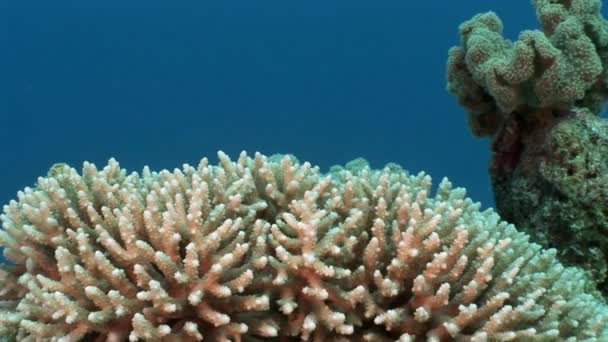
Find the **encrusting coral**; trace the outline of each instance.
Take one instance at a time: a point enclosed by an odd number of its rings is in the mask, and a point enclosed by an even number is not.
[[[75,341],[79,340],[124,341],[282,341],[299,340],[322,341],[441,341],[465,339],[476,341],[536,340],[599,341],[608,340],[608,308],[579,269],[564,267],[555,260],[555,250],[543,250],[490,210],[482,211],[445,178],[431,196],[431,178],[426,174],[410,175],[394,164],[376,171],[360,160],[323,174],[309,163],[301,163],[291,156],[266,157],[258,153],[252,158],[243,153],[235,162],[220,152],[218,165],[209,165],[205,158],[197,168],[187,165],[173,171],[127,173],[113,160],[100,172],[93,164],[85,163],[81,174],[64,164],[57,165],[32,188],[25,189],[5,207],[0,242],[13,265],[1,267],[0,278],[0,337],[25,341]]]
[[[536,129],[535,134],[520,136],[521,141],[528,147],[520,152],[518,166],[511,170],[506,169],[500,162],[505,160],[498,153],[491,168],[491,172],[497,206],[501,217],[533,235],[533,241],[547,247],[555,248],[561,261],[567,264],[580,266],[590,274],[604,294],[608,296],[608,208],[608,121],[584,111],[579,111],[544,128]]]
[[[517,41],[512,42],[502,37],[502,22],[493,12],[477,15],[460,26],[461,45],[450,50],[447,65],[448,89],[468,111],[468,121],[474,135],[491,137],[492,155],[489,171],[495,196],[496,208],[501,217],[531,235],[531,240],[548,248],[556,248],[559,260],[567,265],[579,266],[589,274],[608,298],[608,123],[599,114],[608,97],[608,23],[601,15],[601,0],[532,0],[541,28],[522,32]]]

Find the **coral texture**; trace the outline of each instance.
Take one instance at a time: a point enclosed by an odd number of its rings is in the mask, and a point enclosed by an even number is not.
[[[513,223],[522,230],[532,235],[535,241],[546,247],[557,248],[559,260],[567,264],[580,266],[590,274],[604,294],[608,295],[608,190],[608,122],[584,110],[580,110],[555,120],[547,127],[534,129],[533,134],[521,134],[520,139],[527,148],[522,150],[515,169],[507,169],[508,155],[495,154],[490,170],[495,196],[496,207],[503,219]],[[500,139],[495,145],[501,146]]]
[[[585,108],[597,114],[608,94],[606,63],[608,63],[608,24],[600,14],[601,0],[532,0],[543,31],[523,31],[515,43],[502,37],[502,21],[492,12],[478,15],[460,26],[461,46],[450,49],[447,66],[448,89],[469,112],[469,122],[474,133],[481,136],[493,135],[514,112],[524,115],[551,115],[548,111],[538,110],[543,108],[568,109],[575,107]]]
[[[393,164],[376,171],[360,160],[322,175],[317,168],[288,156],[268,158],[258,153],[252,159],[244,153],[234,162],[221,152],[217,167],[203,159],[197,169],[188,165],[173,171],[127,173],[113,160],[101,171],[86,162],[81,174],[64,164],[57,165],[32,188],[25,189],[4,210],[0,243],[13,266],[4,266],[0,273],[0,334],[4,339],[74,341],[78,340],[215,341],[413,341],[418,338],[439,341],[468,338],[473,341],[506,340],[572,340],[599,341],[608,339],[608,307],[594,292],[582,272],[556,262],[554,250],[543,250],[490,210],[479,212],[479,206],[444,179],[433,196],[429,175],[410,175]]]
[[[450,49],[448,60],[448,89],[468,111],[468,120],[473,133],[478,136],[489,136],[492,141],[492,157],[490,171],[497,209],[501,217],[531,235],[531,239],[546,248],[557,248],[559,260],[568,265],[580,266],[589,273],[602,291],[608,296],[608,187],[608,131],[605,121],[598,115],[608,96],[608,24],[601,14],[599,0],[533,0],[542,31],[523,31],[515,43],[501,37],[502,23],[494,13],[480,14],[460,26],[461,46]]]

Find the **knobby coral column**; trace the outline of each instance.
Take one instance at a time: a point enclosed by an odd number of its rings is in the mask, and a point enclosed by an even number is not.
[[[488,137],[492,140],[492,158],[489,168],[498,211],[502,217],[531,234],[534,240],[546,247],[555,247],[561,260],[568,264],[582,267],[604,291],[608,291],[608,124],[598,116],[608,94],[606,64],[608,60],[608,24],[600,14],[601,4],[600,0],[564,0],[560,1],[534,0],[533,4],[542,29],[522,32],[515,43],[502,37],[502,22],[493,12],[477,15],[460,26],[461,46],[450,49],[447,66],[448,89],[467,110],[469,124],[475,136]]]

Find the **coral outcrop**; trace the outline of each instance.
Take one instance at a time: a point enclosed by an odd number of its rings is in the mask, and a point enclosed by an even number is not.
[[[608,296],[608,158],[607,150],[608,134],[606,122],[598,116],[608,96],[608,24],[601,14],[601,0],[533,0],[542,29],[521,32],[518,41],[512,42],[502,37],[502,23],[495,13],[480,14],[460,26],[461,45],[450,50],[448,60],[448,89],[467,110],[470,127],[475,135],[491,137],[492,157],[489,168],[498,214],[532,236],[532,240],[548,248],[556,248],[561,262],[581,267],[590,274],[601,290]]]
[[[81,173],[63,163],[55,166],[32,188],[27,188],[5,207],[0,242],[13,265],[0,269],[0,335],[4,340],[39,341],[107,340],[112,341],[292,341],[413,341],[423,337],[433,342],[466,338],[472,341],[525,340],[547,341],[568,340],[602,341],[608,339],[608,308],[581,271],[563,266],[555,259],[555,250],[544,250],[490,210],[482,211],[445,178],[431,195],[431,178],[426,174],[411,175],[394,164],[376,171],[360,160],[322,175],[317,168],[288,156],[269,158],[257,153],[252,159],[243,153],[235,162],[220,152],[218,165],[210,165],[204,158],[197,168],[187,165],[173,171],[127,173],[113,160],[101,170],[86,162]]]

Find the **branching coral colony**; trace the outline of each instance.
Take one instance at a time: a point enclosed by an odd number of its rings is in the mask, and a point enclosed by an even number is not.
[[[497,209],[502,218],[531,234],[532,240],[546,247],[556,247],[560,259],[567,264],[580,266],[590,274],[603,292],[608,296],[608,123],[598,116],[608,96],[608,24],[600,14],[600,0],[533,0],[541,26],[541,31],[524,31],[515,43],[501,37],[502,24],[494,12],[479,15],[460,26],[461,46],[450,49],[448,65],[448,89],[469,112],[469,123],[474,134],[491,137],[493,154],[490,169]]]
[[[591,279],[601,284],[606,275],[605,235],[590,238],[570,232],[565,236],[576,244],[573,251],[555,238],[556,228],[589,234],[607,227],[600,219],[608,216],[604,178],[605,155],[584,148],[608,141],[596,113],[606,96],[607,29],[599,13],[599,0],[538,0],[534,2],[544,31],[525,32],[515,44],[500,38],[501,23],[493,13],[477,16],[461,26],[462,46],[451,50],[448,66],[449,88],[469,110],[471,126],[476,134],[491,136],[494,141],[493,177],[499,209],[508,219],[521,220],[537,241],[561,249],[542,249],[491,210],[483,211],[445,178],[431,195],[431,178],[425,174],[411,175],[394,164],[374,171],[361,159],[322,175],[317,168],[288,156],[241,155],[235,162],[220,152],[218,165],[210,165],[204,158],[197,168],[187,165],[173,171],[127,173],[113,159],[101,171],[86,162],[81,172],[59,163],[33,188],[25,189],[3,209],[0,245],[11,265],[0,265],[0,340],[5,341],[347,341],[509,341],[608,341],[608,307]],[[564,267],[557,259],[558,254],[565,261],[585,268]],[[595,196],[583,197],[586,190],[596,189]],[[543,226],[548,215],[556,220]],[[546,200],[556,205],[545,210]]]
[[[0,243],[13,266],[3,266],[0,276],[0,334],[5,340],[198,341],[397,341],[469,339],[475,341],[538,340],[605,341],[608,337],[608,308],[579,269],[566,268],[555,260],[555,250],[543,250],[490,210],[479,212],[479,205],[466,198],[463,188],[454,189],[447,179],[442,180],[435,194],[431,196],[431,178],[425,174],[411,175],[394,165],[373,171],[361,159],[324,175],[315,167],[289,156],[268,158],[258,153],[252,159],[244,153],[234,162],[220,152],[218,165],[210,165],[204,158],[197,168],[187,165],[173,171],[127,173],[113,160],[101,171],[86,162],[81,174],[64,164],[55,165],[34,189],[25,189],[4,210]]]

